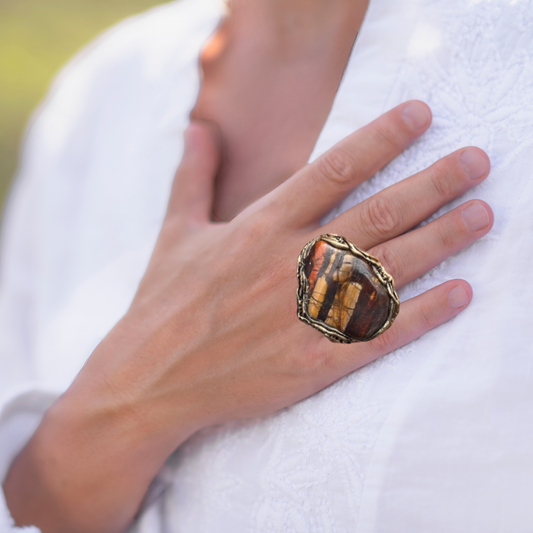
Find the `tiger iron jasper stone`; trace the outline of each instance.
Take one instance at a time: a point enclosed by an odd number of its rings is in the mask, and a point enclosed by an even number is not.
[[[328,234],[321,236],[307,244],[300,255],[298,265],[299,288],[298,293],[298,315],[300,319],[319,330],[333,342],[350,343],[372,340],[391,326],[399,311],[399,300],[395,291],[392,277],[384,270],[379,261],[356,247],[341,236]]]

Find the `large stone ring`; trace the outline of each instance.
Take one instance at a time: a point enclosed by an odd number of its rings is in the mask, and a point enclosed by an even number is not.
[[[318,237],[307,244],[303,249],[298,260],[298,318],[317,329],[333,342],[347,343],[370,341],[387,330],[399,313],[400,302],[394,287],[393,278],[387,273],[378,260],[358,248],[343,237],[331,234],[326,234]]]

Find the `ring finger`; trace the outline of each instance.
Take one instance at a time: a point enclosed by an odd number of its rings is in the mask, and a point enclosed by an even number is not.
[[[490,206],[483,201],[475,200],[464,204],[430,223],[413,231],[370,249],[369,253],[378,259],[386,270],[395,280],[395,287],[399,288],[424,274],[439,264],[448,257],[456,253],[488,233],[492,226],[494,218]]]

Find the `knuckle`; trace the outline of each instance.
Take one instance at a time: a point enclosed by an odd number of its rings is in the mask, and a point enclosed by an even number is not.
[[[426,305],[420,307],[420,319],[422,326],[423,331],[428,331],[434,328],[439,325],[438,317],[432,308]]]
[[[312,345],[308,345],[306,350],[304,351],[305,357],[300,362],[300,367],[305,376],[316,378],[323,374],[331,365],[331,355],[325,348],[322,342],[316,342]]]
[[[233,254],[244,254],[249,253],[253,250],[257,249],[258,243],[265,242],[268,238],[270,233],[270,229],[269,225],[262,214],[254,213],[254,216],[246,216],[241,219],[241,223],[233,227],[232,232],[232,237],[231,242],[228,247],[228,252],[227,256],[229,260],[234,260]]]
[[[371,255],[377,258],[388,273],[397,281],[402,277],[401,274],[404,268],[403,261],[400,257],[397,252],[393,251],[391,248],[384,245],[376,246],[371,252]]]
[[[458,235],[457,231],[449,225],[448,221],[445,219],[436,223],[435,232],[436,241],[440,244],[440,248],[446,252],[450,252],[454,250],[457,244],[458,239]]]
[[[265,235],[266,230],[269,226],[267,222],[265,221],[263,216],[256,216],[248,218],[246,225],[246,238],[245,238],[247,245],[259,242],[261,238]]]
[[[402,151],[405,147],[405,142],[403,138],[400,134],[400,130],[396,130],[386,126],[379,126],[374,129],[374,140],[378,145],[382,147],[384,146],[394,153]]]
[[[454,184],[452,168],[451,170],[449,161],[444,160],[436,165],[435,166],[431,175],[431,183],[438,197],[447,200],[454,197],[456,192]]]
[[[369,222],[371,230],[375,237],[381,238],[388,236],[398,228],[400,221],[400,216],[392,201],[384,195],[377,195],[366,200],[363,204],[363,213],[364,221]]]
[[[374,346],[381,355],[388,354],[402,345],[402,337],[401,329],[396,324],[390,328],[384,333],[373,340]]]
[[[344,188],[351,185],[353,183],[356,172],[356,166],[354,163],[353,158],[343,151],[339,149],[335,149],[327,152],[317,161],[317,168],[319,176],[335,184]]]
[[[318,385],[318,381],[331,372],[331,366],[333,362],[332,350],[318,339],[314,338],[312,342],[304,342],[296,348],[285,350],[283,366],[287,369],[288,374],[299,380],[303,379],[308,383],[314,383]]]
[[[269,250],[268,260],[258,262],[261,274],[257,276],[271,285],[271,280],[277,280],[276,283],[280,283],[287,279],[287,273],[292,272],[292,256],[286,253],[291,241],[287,238],[280,242],[277,218],[271,210],[261,210],[241,218],[242,222],[233,234],[231,253],[227,255],[229,262],[234,261],[235,256],[245,257],[261,250]]]

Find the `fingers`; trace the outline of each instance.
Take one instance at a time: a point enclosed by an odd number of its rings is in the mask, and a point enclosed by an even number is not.
[[[200,224],[209,222],[212,208],[214,185],[214,181],[220,162],[220,153],[216,133],[207,123],[192,122],[185,133],[185,144],[183,157],[176,174],[172,188],[167,214],[167,218],[175,216],[180,218],[189,223]]]
[[[494,222],[493,213],[489,205],[481,201],[471,201],[455,209],[436,220],[416,230],[373,248],[368,252],[378,259],[389,274],[394,278],[396,289],[401,287],[424,274],[452,255],[469,245],[489,232]]]
[[[391,328],[381,336],[368,343],[368,355],[373,358],[379,357],[411,342],[429,331],[453,318],[468,306],[472,298],[472,289],[466,281],[460,280],[454,280],[443,284],[423,294],[404,302],[401,306],[400,314]]]
[[[293,227],[303,228],[315,223],[343,199],[349,191],[372,176],[399,154],[411,143],[428,128],[431,122],[431,113],[427,105],[417,101],[411,101],[397,107],[343,140],[321,157],[307,166],[273,192],[269,201],[278,211],[283,213],[284,221]]]
[[[429,168],[382,191],[346,212],[324,228],[325,231],[345,235],[361,248],[368,249],[399,235],[409,230],[426,219],[440,208],[478,184],[488,176],[490,169],[489,157],[479,148],[464,148],[440,160]]]
[[[466,281],[460,280],[451,280],[401,304],[400,313],[391,328],[371,342],[354,345],[351,349],[330,343],[327,360],[335,362],[341,372],[346,373],[354,370],[409,343],[456,316],[468,306],[472,299],[472,289]],[[322,342],[329,342],[326,338]]]

